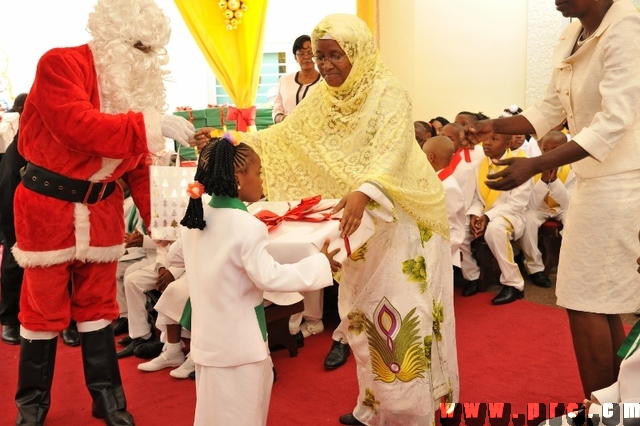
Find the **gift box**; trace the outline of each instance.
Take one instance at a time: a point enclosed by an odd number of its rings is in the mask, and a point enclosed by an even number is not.
[[[249,212],[264,221],[270,229],[270,243],[268,247],[269,253],[280,263],[284,264],[297,262],[313,254],[318,253],[327,238],[331,241],[329,251],[340,248],[334,259],[342,263],[353,253],[363,246],[375,231],[375,224],[372,216],[365,210],[359,228],[347,239],[342,238],[338,229],[342,211],[331,217],[329,213],[339,201],[335,199],[323,199],[319,196],[292,202],[257,202],[249,205]]]
[[[196,129],[204,127],[213,127],[221,130],[226,126],[227,130],[236,130],[236,121],[227,121],[228,107],[223,106],[198,110],[176,111],[172,114],[180,116],[192,122]],[[255,125],[257,130],[262,130],[274,124],[272,118],[272,108],[257,108],[256,113]]]

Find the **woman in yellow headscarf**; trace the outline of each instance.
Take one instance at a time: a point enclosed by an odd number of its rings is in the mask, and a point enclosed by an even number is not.
[[[382,62],[367,25],[356,16],[339,14],[325,17],[312,32],[314,59],[324,79],[282,123],[260,132],[243,135],[243,141],[253,146],[262,158],[265,192],[270,201],[293,200],[318,194],[328,198],[343,198],[336,210],[344,208],[341,226],[344,235],[350,235],[358,226],[365,208],[376,218],[376,231],[373,237],[344,263],[340,282],[339,309],[342,321],[336,332],[345,335],[356,358],[360,393],[353,412],[339,417],[342,424],[395,425],[431,425],[439,399],[458,400],[458,378],[454,328],[452,274],[444,193],[440,182],[415,141],[409,96]]]

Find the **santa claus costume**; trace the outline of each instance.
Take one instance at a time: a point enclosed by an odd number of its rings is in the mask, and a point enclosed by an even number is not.
[[[25,270],[20,306],[21,344],[17,395],[18,425],[41,425],[48,411],[58,332],[64,329],[72,317],[78,322],[86,384],[93,399],[92,416],[105,419],[107,425],[133,425],[133,418],[127,411],[117,360],[111,321],[119,316],[116,298],[116,263],[124,251],[123,192],[115,179],[124,178],[146,224],[150,219],[148,155],[162,150],[165,145],[164,135],[186,142],[193,134],[193,127],[184,119],[164,114],[165,97],[162,66],[168,61],[164,47],[170,38],[169,20],[152,0],[99,0],[87,23],[93,40],[82,46],[49,50],[40,60],[22,119],[18,148],[28,162],[20,185],[16,190],[14,208],[17,243],[13,249],[16,260]]]

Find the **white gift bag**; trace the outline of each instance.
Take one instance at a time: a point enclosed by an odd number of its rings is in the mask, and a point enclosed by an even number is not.
[[[151,229],[151,239],[159,240],[175,241],[178,237],[178,225],[184,216],[189,200],[186,190],[188,184],[192,182],[196,171],[196,167],[157,166],[153,165],[149,167],[150,171]]]

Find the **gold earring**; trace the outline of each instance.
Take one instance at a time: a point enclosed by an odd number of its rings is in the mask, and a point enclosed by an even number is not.
[[[239,184],[237,188],[239,191],[241,188],[241,187]]]

